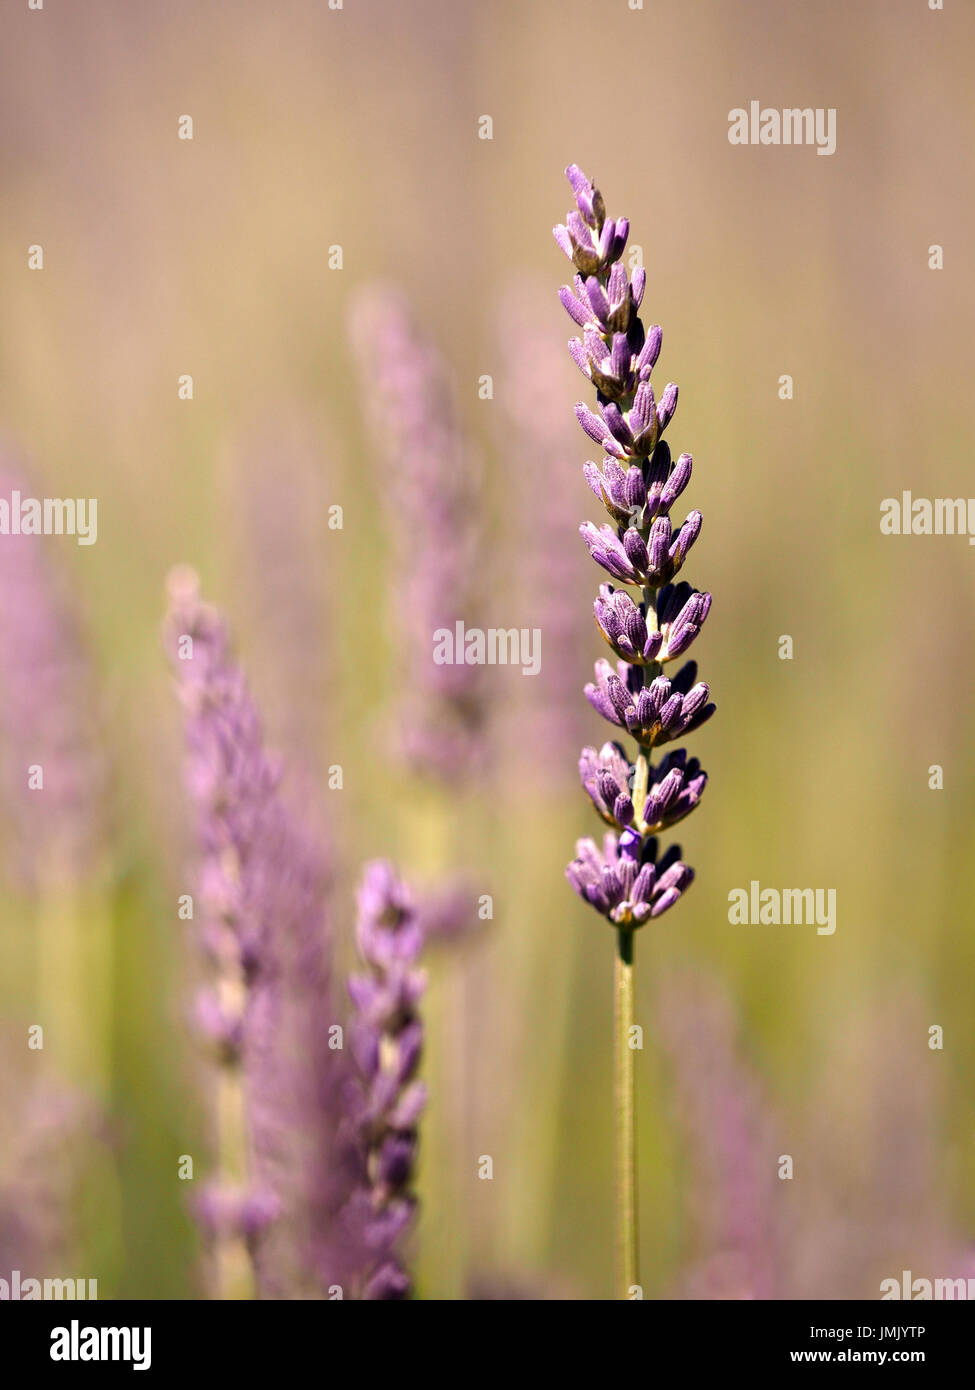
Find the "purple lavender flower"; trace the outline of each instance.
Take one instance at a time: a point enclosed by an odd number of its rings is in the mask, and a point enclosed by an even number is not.
[[[601,585],[594,607],[597,624],[610,646],[621,660],[636,665],[664,664],[685,652],[698,634],[710,610],[711,596],[694,590],[686,583],[661,587],[657,595],[656,626],[648,626],[646,602],[637,604],[627,592],[607,584]]]
[[[657,395],[650,380],[663,343],[659,326],[645,330],[639,314],[646,286],[645,272],[638,267],[629,278],[621,262],[629,231],[627,219],[608,219],[601,194],[574,164],[566,170],[577,206],[555,230],[556,242],[576,268],[572,286],[562,286],[559,299],[582,334],[568,344],[571,358],[596,392],[595,410],[580,401],[574,411],[585,434],[605,451],[602,463],[586,462],[585,480],[610,517],[608,524],[584,523],[579,529],[592,558],[622,589],[603,583],[594,607],[597,625],[618,659],[616,668],[600,659],[584,694],[598,714],[636,739],[637,755],[633,764],[618,743],[584,749],[579,764],[582,783],[601,818],[620,833],[605,836],[602,852],[592,839],[580,840],[566,876],[577,894],[616,927],[615,996],[615,1082],[617,1141],[617,1236],[619,1297],[630,1298],[639,1286],[636,1208],[635,1071],[629,1036],[634,1014],[633,958],[635,929],[673,907],[694,878],[676,845],[659,855],[656,834],[686,817],[698,804],[707,780],[698,762],[677,749],[653,767],[652,749],[695,731],[715,712],[706,683],[695,683],[697,663],[688,660],[673,677],[662,674],[664,663],[681,656],[696,638],[710,610],[711,597],[675,581],[702,529],[702,514],[694,509],[677,525],[670,512],[689,484],[693,465],[688,453],[674,460],[663,436],[675,413],[679,388],[671,382]],[[638,600],[624,592],[627,586],[639,590]]]
[[[669,514],[691,479],[692,458],[684,453],[675,461],[662,435],[677,409],[677,386],[669,382],[657,401],[650,378],[663,342],[659,326],[645,331],[639,315],[647,280],[641,268],[629,278],[620,260],[626,246],[628,220],[608,220],[600,193],[575,165],[566,172],[578,205],[555,231],[556,241],[577,268],[573,286],[563,286],[559,298],[583,336],[570,342],[571,357],[596,389],[596,412],[579,402],[575,412],[586,434],[607,451],[601,465],[585,464],[586,481],[611,518],[610,524],[585,523],[580,529],[592,557],[620,585],[638,588],[639,599],[610,584],[602,585],[594,606],[597,625],[619,659],[615,670],[605,659],[596,663],[595,681],[585,687],[586,698],[605,719],[632,735],[638,744],[638,761],[632,767],[616,744],[584,751],[580,766],[583,783],[603,819],[646,835],[672,824],[695,808],[706,780],[697,763],[675,754],[653,769],[650,750],[697,730],[714,712],[706,683],[695,683],[696,664],[688,661],[674,677],[662,675],[663,664],[684,654],[699,633],[711,607],[711,596],[674,581],[701,531],[702,513],[692,510],[678,527]],[[570,872],[570,880],[587,900],[598,907],[604,895],[587,892],[588,881]]]
[[[602,853],[592,839],[580,839],[576,845],[577,856],[567,868],[567,876],[575,891],[620,930],[631,932],[651,918],[656,918],[675,904],[694,878],[693,870],[680,861],[680,846],[672,846],[658,858],[658,845],[655,838],[644,838],[628,828],[618,837],[610,833],[604,837]]]
[[[326,878],[319,848],[290,813],[280,791],[281,767],[264,748],[260,717],[232,655],[226,627],[216,611],[201,602],[193,572],[179,569],[170,576],[165,637],[185,715],[187,789],[196,808],[200,858],[195,913],[212,980],[197,999],[196,1018],[217,1059],[217,1175],[197,1203],[197,1216],[213,1243],[218,1285],[223,1297],[248,1294],[253,1264],[262,1293],[280,1295],[300,1286],[310,1266],[325,1285],[342,1281],[345,1265],[334,1240],[334,1219],[347,1191],[335,1135],[341,1115],[339,1105],[341,1053],[330,1053],[324,1035],[331,1019],[328,941],[324,909]]]
[[[350,327],[360,365],[368,422],[383,465],[381,493],[394,545],[386,573],[392,578],[401,666],[401,744],[406,759],[425,774],[453,783],[463,779],[481,763],[485,713],[482,668],[459,661],[440,665],[433,661],[434,634],[443,629],[453,633],[458,620],[469,622],[476,603],[478,516],[475,458],[457,418],[448,371],[435,350],[418,330],[403,298],[390,288],[363,292],[354,302]]]
[[[583,785],[603,819],[609,824],[622,829],[634,822],[634,809],[631,794],[633,769],[619,744],[607,742],[598,753],[591,747],[584,748],[579,761],[579,770]]]
[[[703,682],[694,683],[697,669],[695,661],[688,662],[672,679],[659,674],[648,680],[653,664],[629,666],[621,660],[615,671],[605,659],[595,662],[595,682],[585,685],[584,692],[591,705],[608,721],[629,732],[645,750],[694,731],[713,715],[716,706],[708,702],[709,687]]]
[[[416,1078],[423,1045],[423,1026],[417,1008],[425,987],[425,975],[415,967],[423,942],[423,929],[410,894],[388,863],[377,861],[367,865],[358,895],[357,946],[368,971],[350,977],[349,990],[355,1014],[349,1031],[360,1077],[346,1090],[361,1178],[344,1212],[345,1223],[366,1257],[358,1277],[362,1298],[390,1300],[408,1297],[411,1285],[398,1252],[399,1240],[411,1219],[416,1204],[411,1189],[417,1145],[417,1124],[426,1100],[426,1087]]]
[[[653,834],[677,823],[694,809],[708,780],[697,759],[688,759],[684,749],[677,750],[668,755],[651,772],[647,797],[638,815],[635,810],[631,793],[635,772],[618,743],[606,743],[598,753],[590,746],[583,750],[579,764],[582,783],[602,818],[610,825],[621,830],[631,826],[644,834]]]

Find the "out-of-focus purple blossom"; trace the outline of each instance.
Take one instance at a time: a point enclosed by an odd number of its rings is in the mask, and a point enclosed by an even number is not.
[[[375,288],[358,294],[351,307],[350,330],[360,369],[364,410],[381,465],[380,494],[393,544],[386,574],[392,592],[399,651],[398,693],[402,753],[422,773],[453,783],[464,780],[482,762],[485,709],[482,667],[459,662],[440,664],[433,662],[434,634],[443,629],[453,632],[459,619],[469,625],[480,600],[476,578],[482,568],[478,554],[480,513],[477,459],[459,424],[447,367],[416,325],[403,297],[391,288]]]
[[[201,848],[198,901],[202,909],[201,937],[219,971],[224,966],[243,983],[257,970],[267,929],[255,890],[266,870],[259,849],[280,779],[281,765],[265,751],[260,718],[241,671],[233,659],[227,629],[216,610],[201,602],[196,577],[190,570],[176,570],[169,578],[170,606],[163,635],[176,678],[176,690],[183,708],[186,750],[184,780],[197,813],[197,830]],[[247,995],[241,990],[239,1001],[242,1007]]]
[[[605,659],[596,662],[595,681],[584,688],[588,701],[606,720],[635,737],[639,750],[633,766],[618,745],[584,749],[580,763],[582,782],[602,818],[622,833],[618,842],[610,838],[601,857],[592,841],[584,841],[566,876],[577,892],[611,920],[630,929],[666,909],[691,881],[692,873],[680,864],[679,883],[660,890],[661,875],[646,879],[640,841],[681,820],[697,805],[707,778],[681,749],[653,768],[650,750],[698,729],[714,712],[706,683],[694,683],[697,663],[687,662],[673,678],[662,675],[663,664],[682,655],[696,638],[710,610],[711,596],[674,581],[702,529],[702,513],[693,509],[679,526],[669,513],[690,482],[694,462],[688,453],[674,459],[663,436],[677,409],[678,387],[669,382],[658,396],[650,380],[663,343],[659,325],[645,330],[639,314],[646,288],[645,272],[637,267],[630,278],[621,262],[630,228],[627,219],[608,219],[602,196],[576,165],[566,170],[577,206],[555,230],[555,240],[576,269],[572,284],[561,288],[560,301],[581,334],[568,344],[571,358],[596,391],[595,409],[580,401],[574,411],[585,434],[605,451],[601,464],[585,463],[587,485],[611,517],[608,524],[585,523],[579,528],[591,556],[619,585],[639,588],[639,600],[607,583],[602,585],[594,606],[597,625],[619,660],[615,670]]]
[[[786,1141],[776,1130],[775,1115],[751,1072],[741,1061],[734,1010],[721,987],[705,977],[683,970],[671,973],[658,989],[656,1014],[673,1070],[676,1103],[688,1146],[689,1187],[686,1207],[692,1218],[688,1268],[680,1293],[685,1297],[709,1299],[771,1299],[791,1296],[785,1284],[787,1243],[790,1229],[789,1184],[779,1181],[776,1164]]]
[[[500,299],[497,314],[498,369],[495,380],[498,457],[507,470],[507,485],[518,501],[508,520],[510,554],[505,555],[506,573],[497,577],[511,586],[504,591],[506,626],[540,630],[543,658],[538,676],[520,682],[498,711],[519,769],[520,782],[536,777],[548,786],[566,779],[572,756],[585,737],[585,710],[563,696],[575,678],[577,654],[587,636],[584,576],[565,538],[576,524],[581,490],[566,486],[566,461],[572,457],[576,435],[574,423],[565,410],[565,396],[572,376],[549,349],[551,307],[547,285],[526,277],[513,282]],[[528,745],[534,754],[527,762],[521,754]]]
[[[288,808],[280,791],[281,765],[265,750],[259,714],[232,654],[227,628],[217,611],[202,602],[193,572],[179,569],[169,577],[170,604],[164,635],[184,713],[186,748],[185,781],[195,809],[199,859],[195,917],[212,979],[196,1000],[196,1019],[223,1070],[244,1093],[244,1133],[230,1137],[236,1144],[234,1171],[218,1171],[208,1201],[197,1211],[202,1225],[215,1239],[244,1241],[251,1255],[262,1292],[274,1297],[296,1290],[312,1269],[319,1286],[341,1282],[346,1264],[335,1221],[348,1187],[335,1135],[341,1118],[342,1053],[329,1050],[327,1033],[333,1021],[328,930],[324,904],[327,879],[320,848]]]
[[[356,1281],[361,1298],[394,1299],[409,1297],[410,1283],[397,1247],[416,1207],[411,1185],[418,1141],[417,1126],[426,1098],[426,1087],[417,1078],[423,1042],[423,1025],[417,1008],[425,987],[425,975],[416,967],[424,936],[410,893],[387,862],[375,861],[367,865],[359,891],[356,942],[367,971],[350,977],[348,985],[354,1012],[349,1031],[359,1076],[345,1088],[353,1150],[358,1160],[359,1181],[343,1213],[343,1223],[364,1255]]]
[[[870,997],[856,1004],[844,1000],[841,1027],[826,1028],[811,1093],[804,1098],[802,1144],[806,1164],[795,1241],[789,1260],[789,1296],[796,1298],[877,1298],[882,1295],[881,1280],[892,1277],[900,1287],[904,1269],[923,1279],[956,1278],[965,1275],[965,1246],[971,1244],[971,1224],[959,1222],[951,1213],[952,1183],[946,1180],[946,1157],[951,1151],[945,1111],[944,1070],[938,1065],[939,1053],[924,1046],[933,1012],[931,1002],[915,977],[891,988],[871,977]]]
[[[9,1279],[12,1270],[20,1270],[24,1277],[38,1277],[79,1266],[84,1223],[79,1219],[87,1181],[111,1163],[118,1136],[99,1104],[79,1090],[60,1084],[55,1078],[36,1076],[36,1053],[26,1054],[21,1028],[5,1027],[0,1035],[0,1112],[5,1120],[0,1130],[0,1276]]]
[[[780,1115],[743,1050],[737,1013],[725,989],[705,974],[685,968],[668,972],[658,980],[654,1011],[671,1063],[676,1104],[686,1143],[688,1242],[685,1270],[673,1295],[693,1299],[856,1299],[881,1297],[881,1281],[892,1277],[900,1288],[903,1269],[929,1280],[970,1276],[974,1267],[964,1237],[951,1222],[938,1164],[940,1117],[938,1071],[927,1065],[925,1048],[916,1046],[928,1015],[914,990],[873,1000],[865,1012],[844,1015],[844,1028],[832,1032],[818,1090],[804,1100],[802,1115]],[[805,1154],[800,1189],[778,1177],[782,1152]]]
[[[464,939],[482,925],[478,916],[478,896],[474,885],[464,877],[458,876],[430,889],[416,893],[415,910],[422,929],[424,941],[427,946],[453,943]]]
[[[203,1229],[214,1239],[234,1237],[241,1232],[249,1243],[256,1242],[280,1214],[281,1202],[275,1194],[259,1187],[243,1188],[206,1182],[194,1201],[194,1212]]]
[[[576,846],[576,857],[566,870],[570,884],[579,895],[618,928],[633,929],[662,914],[675,904],[694,878],[693,870],[680,861],[681,847],[672,844],[658,859],[658,844],[656,838],[645,838],[628,828],[618,837],[610,832],[604,837],[602,851],[592,839],[580,839]]]
[[[327,597],[328,547],[322,544],[321,530],[330,505],[340,500],[333,492],[334,431],[328,431],[328,449],[294,405],[279,403],[261,413],[227,455],[223,471],[225,508],[232,525],[235,582],[245,595],[249,636],[261,653],[260,669],[251,672],[267,728],[287,759],[290,796],[294,802],[296,778],[304,815],[308,806],[318,810],[327,759],[323,757],[323,735],[331,734],[329,715],[336,701],[329,698],[331,674],[337,670]]]
[[[96,703],[78,609],[62,576],[57,572],[56,540],[40,534],[6,534],[0,537],[0,647],[5,655],[0,670],[0,772],[2,776],[5,851],[12,874],[32,886],[74,883],[90,875],[97,865],[106,839],[107,771],[96,728]],[[32,490],[22,475],[4,462],[0,467],[0,495],[9,497],[15,489],[28,497]],[[44,785],[29,787],[29,769],[40,767]]]

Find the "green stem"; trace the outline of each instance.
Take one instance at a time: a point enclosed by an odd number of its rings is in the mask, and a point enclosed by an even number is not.
[[[618,933],[617,950],[615,958],[615,1077],[616,1161],[616,1245],[618,1298],[628,1300],[631,1296],[630,1289],[639,1284],[636,1170],[635,1091],[634,1052],[629,1043],[634,1020],[634,996],[633,975],[634,931],[621,929]]]
[[[218,1139],[218,1169],[221,1180],[229,1186],[243,1189],[247,1176],[247,1120],[244,1090],[239,1065],[220,1065],[217,1080],[216,1106]],[[250,1254],[245,1239],[238,1233],[219,1233],[215,1240],[215,1274],[216,1296],[219,1300],[249,1300],[255,1296],[254,1277]]]

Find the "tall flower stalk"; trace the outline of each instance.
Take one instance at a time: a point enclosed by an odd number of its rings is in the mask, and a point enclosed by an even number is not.
[[[454,632],[457,621],[470,621],[481,600],[477,590],[480,505],[474,452],[461,427],[448,367],[430,340],[420,331],[403,296],[391,287],[362,290],[353,303],[349,329],[360,368],[367,421],[382,467],[376,473],[377,489],[393,539],[392,587],[400,669],[400,753],[409,766],[431,780],[453,787],[466,781],[483,764],[486,715],[482,668],[462,660],[440,665],[433,660],[434,634],[439,630]]]
[[[360,374],[365,421],[377,461],[370,474],[389,542],[384,574],[388,575],[396,640],[398,758],[418,779],[409,794],[408,838],[412,865],[443,887],[457,867],[458,848],[474,841],[462,828],[469,812],[464,798],[482,782],[492,754],[491,707],[482,664],[468,664],[460,650],[443,664],[435,654],[438,636],[480,621],[485,590],[482,477],[479,455],[463,425],[450,366],[401,292],[390,286],[372,286],[353,296],[349,321],[350,337]],[[462,1165],[472,1143],[475,1053],[473,1037],[479,1016],[466,962],[460,962],[445,989],[437,989],[427,1013],[431,1085],[442,1100],[428,1121],[426,1144],[433,1157],[426,1171],[438,1172],[437,1201],[427,1220],[438,1255],[437,1273],[446,1295],[461,1295],[467,1256]]]
[[[201,602],[194,572],[182,568],[170,575],[166,640],[185,717],[187,789],[196,811],[199,867],[195,914],[211,977],[197,1002],[197,1022],[214,1055],[217,1171],[197,1205],[197,1214],[213,1246],[218,1297],[251,1297],[256,1277],[263,1290],[274,1290],[285,1276],[280,1265],[298,1263],[277,1241],[279,1268],[271,1270],[263,1253],[264,1239],[285,1200],[294,1208],[305,1133],[318,1119],[307,1076],[310,1052],[319,1052],[317,1036],[303,1015],[296,1025],[299,987],[314,991],[316,1010],[323,1020],[329,1017],[326,925],[324,915],[325,875],[318,848],[291,815],[280,794],[280,765],[265,749],[259,713],[232,654],[228,631],[218,612]],[[287,1223],[309,1235],[309,1212],[289,1210]],[[315,1160],[327,1170],[326,1155],[318,1153]],[[326,1108],[337,1117],[337,1106],[331,1098]]]
[[[712,597],[674,581],[701,529],[701,512],[693,511],[675,528],[669,513],[691,480],[692,458],[686,453],[674,460],[663,435],[677,408],[678,387],[668,382],[658,401],[650,379],[663,342],[659,326],[645,329],[639,315],[647,277],[640,266],[629,277],[621,261],[629,232],[628,219],[607,219],[603,197],[575,164],[566,171],[577,205],[554,231],[556,241],[576,269],[573,285],[561,288],[560,300],[582,335],[569,341],[570,356],[596,391],[596,409],[579,402],[574,409],[583,431],[605,451],[601,464],[585,463],[586,482],[609,515],[609,524],[583,523],[580,530],[592,558],[616,583],[602,583],[594,608],[597,626],[618,660],[599,660],[585,696],[598,713],[637,742],[634,762],[618,741],[583,750],[579,764],[582,783],[608,830],[601,849],[593,839],[581,839],[566,875],[575,891],[609,921],[616,931],[615,985],[616,1240],[619,1297],[628,1298],[639,1284],[634,1072],[634,950],[636,929],[673,907],[694,878],[677,845],[661,850],[657,836],[694,810],[707,782],[698,762],[679,748],[653,764],[653,750],[699,728],[714,711],[707,684],[696,682],[696,662],[685,662],[672,678],[663,667],[686,653],[708,615]]]

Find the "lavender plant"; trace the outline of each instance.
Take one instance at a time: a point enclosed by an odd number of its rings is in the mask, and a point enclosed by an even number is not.
[[[634,1017],[634,941],[636,929],[673,907],[693,880],[693,870],[683,862],[678,844],[662,851],[657,836],[694,810],[706,785],[706,773],[679,748],[653,766],[652,750],[698,729],[714,713],[706,683],[696,681],[697,663],[689,660],[671,677],[663,667],[686,653],[708,615],[712,597],[675,580],[701,530],[702,514],[693,510],[676,529],[669,513],[691,480],[692,458],[684,453],[674,460],[663,435],[677,408],[678,387],[669,382],[657,400],[650,378],[661,349],[661,328],[645,329],[639,315],[647,277],[641,266],[629,278],[621,261],[629,233],[628,219],[607,219],[603,197],[575,164],[565,170],[577,205],[554,231],[556,241],[576,269],[573,286],[562,286],[559,299],[582,334],[568,343],[572,359],[596,391],[596,409],[579,402],[574,411],[585,433],[605,451],[602,463],[587,462],[583,471],[591,490],[605,508],[611,521],[599,527],[588,521],[579,528],[591,556],[616,583],[603,583],[594,605],[596,624],[618,661],[599,660],[585,695],[597,713],[637,742],[633,763],[619,741],[584,749],[580,761],[581,782],[609,829],[600,848],[591,838],[581,839],[566,874],[573,889],[615,928],[615,1092],[617,1168],[617,1242],[619,1295],[625,1299],[639,1282],[636,1177],[634,1057],[629,1040]]]
[[[394,596],[400,667],[400,750],[406,762],[424,775],[451,786],[464,782],[483,762],[485,710],[482,668],[462,662],[440,665],[431,660],[433,635],[439,628],[451,631],[477,607],[479,506],[474,452],[460,425],[448,369],[432,343],[419,331],[403,295],[390,287],[362,290],[353,303],[349,329],[360,368],[367,419],[383,466],[378,488],[394,540]]]
[[[323,868],[319,848],[292,817],[279,792],[281,768],[264,747],[260,716],[232,655],[227,628],[217,612],[201,602],[195,573],[181,568],[170,576],[165,636],[185,714],[187,789],[196,808],[200,866],[196,899],[202,944],[210,964],[211,982],[197,999],[197,1021],[216,1062],[217,1173],[197,1205],[197,1215],[214,1247],[217,1289],[221,1297],[246,1297],[254,1290],[254,1271],[265,1293],[294,1287],[307,1253],[276,1248],[276,1268],[271,1268],[261,1249],[286,1197],[292,1229],[303,1221],[312,1227],[315,1203],[301,1204],[308,1193],[305,1136],[315,1136],[315,1162],[330,1176],[336,1169],[318,1143],[338,1123],[337,1089],[325,1090],[314,1070],[324,1052],[312,1023],[330,1018]],[[332,1212],[337,1200],[317,1204]]]
[[[366,972],[352,975],[348,981],[354,1012],[350,1035],[360,1077],[347,1088],[347,1101],[359,1177],[343,1215],[356,1249],[363,1251],[357,1288],[363,1298],[373,1300],[403,1299],[410,1294],[410,1281],[398,1254],[398,1241],[412,1216],[415,1204],[411,1189],[417,1145],[417,1122],[426,1101],[426,1087],[416,1076],[423,1046],[423,1027],[417,1007],[427,981],[415,966],[424,940],[421,922],[410,894],[388,863],[380,861],[367,864],[358,897],[357,944]]]
[[[170,578],[170,606],[165,633],[186,715],[187,785],[197,808],[203,943],[213,980],[200,996],[196,1016],[217,1063],[217,1173],[197,1204],[197,1215],[212,1244],[220,1296],[309,1296],[338,1288],[362,1299],[404,1299],[411,1289],[397,1246],[415,1206],[410,1188],[425,1088],[416,1078],[424,1033],[417,1007],[426,981],[415,965],[429,922],[386,863],[369,864],[359,894],[356,940],[366,970],[349,978],[351,1062],[332,1042],[331,940],[325,908],[328,876],[321,848],[282,798],[280,765],[265,750],[259,714],[233,656],[221,616],[201,602],[194,573],[177,569]]]
[[[436,634],[478,621],[485,586],[485,557],[481,543],[484,512],[479,454],[463,426],[450,367],[403,295],[394,287],[373,285],[353,295],[348,326],[362,386],[363,413],[376,456],[373,489],[389,539],[382,574],[392,596],[396,654],[396,750],[402,763],[419,777],[410,797],[409,834],[413,846],[411,862],[435,881],[441,939],[459,939],[473,912],[454,891],[458,856],[473,842],[461,829],[466,812],[462,795],[480,783],[490,763],[494,730],[483,665],[467,663],[459,653],[443,664],[433,656]],[[463,1260],[462,1189],[457,1174],[472,1140],[466,1130],[469,1098],[477,1089],[470,1074],[475,1013],[470,1000],[467,962],[459,962],[452,981],[430,1009],[430,1069],[439,1091],[449,1097],[426,1136],[444,1178],[438,1186],[437,1243],[443,1287],[460,1292]],[[447,917],[448,893],[459,911]]]

